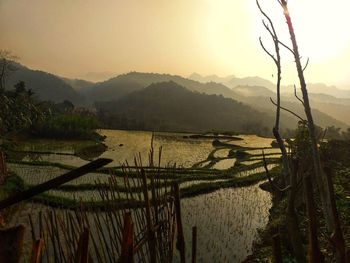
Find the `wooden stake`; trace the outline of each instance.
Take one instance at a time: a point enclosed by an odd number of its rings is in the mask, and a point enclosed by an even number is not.
[[[174,190],[175,204],[176,217],[178,234],[177,241],[177,247],[180,253],[180,255],[181,263],[185,263],[186,262],[185,253],[185,243],[183,231],[181,213],[180,196],[179,185],[176,183],[174,183],[173,186]]]
[[[197,260],[196,259],[197,243],[197,228],[195,225],[192,229],[192,263],[196,263]]]
[[[32,247],[31,258],[30,263],[39,263],[41,258],[41,252],[44,244],[44,240],[41,238],[39,239],[34,241],[32,245]]]
[[[84,228],[84,230],[79,239],[77,251],[76,256],[76,263],[88,263],[89,255],[88,257],[89,251],[88,247],[89,241],[89,230],[88,228]]]
[[[131,263],[133,262],[134,244],[133,236],[134,236],[133,224],[131,215],[130,211],[124,215],[124,225],[122,237],[122,243],[121,252],[120,263]]]
[[[150,256],[150,261],[156,263],[156,244],[155,233],[152,221],[151,214],[151,207],[149,197],[148,195],[147,178],[144,170],[142,169],[143,189],[145,203],[146,213],[147,230],[148,234],[148,241]]]

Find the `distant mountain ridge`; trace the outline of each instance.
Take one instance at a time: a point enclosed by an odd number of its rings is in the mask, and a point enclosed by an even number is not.
[[[307,86],[307,88],[310,93],[323,94],[329,95],[340,99],[344,98],[349,99],[350,99],[350,90],[341,89],[336,87],[337,86],[329,86],[325,84],[321,83],[308,83]],[[294,89],[293,86],[287,86],[286,88],[289,92],[293,92]]]
[[[214,74],[214,75],[203,76],[197,73],[192,73],[188,78],[196,81],[204,83],[211,82],[221,83],[225,83],[229,81],[233,78],[235,78],[235,76],[234,75],[230,75],[225,77],[220,77]]]
[[[226,86],[233,89],[238,86],[257,86],[264,87],[272,91],[276,91],[276,84],[268,80],[257,76],[253,77],[247,77],[239,78],[234,76],[220,77],[215,76],[217,75],[207,76],[204,77],[196,73],[192,73],[189,78],[203,82],[213,81],[221,83]],[[341,99],[350,99],[350,89],[342,89],[335,86],[329,86],[325,84],[321,83],[308,83],[307,86],[309,93],[322,94],[329,95]],[[294,93],[294,85],[281,85],[281,94],[287,94]]]
[[[76,79],[62,78],[62,80],[63,80],[75,90],[78,91],[82,89],[85,89],[93,86],[96,84],[93,82],[81,79]]]
[[[309,93],[310,103],[315,113],[319,117],[315,120],[319,120],[322,124],[327,126],[334,125],[338,125],[339,127],[346,128],[346,125],[350,126],[350,115],[348,114],[350,111],[350,99],[340,99],[330,95],[322,94]],[[270,96],[274,101],[276,97],[276,93],[264,87],[246,86],[236,86],[233,90],[243,96],[242,101],[252,106],[259,107],[264,105],[266,109],[274,110],[274,106],[269,101]],[[283,93],[281,96],[282,106],[289,106],[289,109],[297,111],[300,116],[304,114],[300,103],[295,96],[294,93]],[[260,103],[255,105],[256,101],[255,97],[260,97]],[[297,94],[301,99],[302,97],[299,91]],[[266,98],[261,101],[261,97]],[[336,120],[332,120],[333,117]]]
[[[115,77],[103,82],[98,83],[94,86],[83,91],[87,97],[94,98],[95,101],[102,101],[115,100],[131,92],[139,90],[155,83],[170,81],[173,81],[182,86],[192,91],[196,91],[201,93],[221,95],[230,98],[236,98],[240,96],[233,91],[233,90],[219,83],[210,82],[208,83],[202,83],[175,75],[166,74],[150,73],[132,72]]]

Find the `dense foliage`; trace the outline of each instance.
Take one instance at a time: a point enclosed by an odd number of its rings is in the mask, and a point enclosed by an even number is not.
[[[39,136],[50,138],[76,138],[87,139],[94,135],[94,131],[97,126],[97,120],[92,116],[86,116],[78,114],[71,114],[67,113],[67,114],[52,115],[48,117],[43,121],[36,124],[33,128],[32,132]]]
[[[17,132],[27,128],[34,122],[38,120],[42,117],[42,113],[37,106],[36,102],[33,99],[31,90],[27,90],[24,82],[20,82],[15,85],[15,90],[8,90],[0,89],[0,135],[3,136],[12,132]]]
[[[87,110],[83,109],[77,110],[71,102],[67,100],[61,103],[53,103],[47,102],[41,106],[45,112],[46,110],[45,118],[42,119],[34,123],[33,124],[30,129],[30,132],[35,135],[48,138],[60,138],[71,139],[75,138],[84,139],[95,137],[95,129],[97,128],[98,124],[96,116]]]

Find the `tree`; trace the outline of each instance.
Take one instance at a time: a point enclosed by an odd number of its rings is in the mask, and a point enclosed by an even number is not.
[[[330,239],[333,243],[337,254],[337,262],[348,262],[346,251],[345,242],[342,233],[338,216],[337,208],[335,204],[332,181],[330,176],[325,171],[321,161],[318,145],[318,139],[309,101],[307,86],[304,74],[308,62],[302,67],[301,59],[290,13],[288,8],[288,4],[286,0],[277,0],[281,7],[288,27],[292,48],[280,41],[270,18],[261,8],[257,0],[257,5],[261,12],[268,22],[263,21],[264,26],[269,33],[273,41],[275,49],[275,56],[267,50],[260,39],[261,46],[265,51],[275,62],[277,69],[277,102],[275,103],[271,100],[276,106],[276,123],[273,131],[277,141],[281,149],[283,157],[283,164],[285,176],[289,174],[291,179],[289,184],[290,192],[290,197],[293,196],[293,192],[295,181],[286,160],[287,156],[284,150],[283,143],[279,137],[278,127],[280,110],[283,109],[280,104],[280,97],[281,63],[281,59],[279,50],[281,46],[291,52],[294,58],[301,91],[302,93],[302,98],[297,97],[296,92],[294,96],[302,103],[307,120],[302,120],[307,128],[308,133],[307,136],[313,164],[313,170],[314,176],[311,178],[315,180],[322,205],[322,209],[326,223],[327,228],[331,236]],[[309,255],[309,259],[313,257]],[[309,261],[312,262],[319,262],[317,261]],[[289,111],[290,113],[294,114],[293,112]],[[309,175],[302,175],[305,177]],[[307,190],[308,187],[303,188]],[[291,202],[295,201],[290,199]]]
[[[17,57],[9,51],[5,50],[0,50],[0,92],[5,90],[6,81],[9,75],[15,71],[16,69],[15,63],[14,63],[17,59]]]
[[[8,134],[12,132],[17,132],[22,130],[28,127],[32,124],[35,119],[41,118],[42,113],[38,107],[35,101],[32,97],[33,93],[29,90],[27,90],[23,81],[21,81],[15,85],[14,90],[1,90],[0,93],[0,137],[4,137]]]
[[[19,131],[29,126],[35,119],[40,118],[41,113],[35,101],[32,97],[33,93],[30,89],[26,89],[25,82],[21,81],[14,85],[14,89],[6,90],[6,80],[16,69],[16,63],[17,57],[12,52],[5,50],[0,50],[0,125],[0,137],[3,137],[14,131]]]

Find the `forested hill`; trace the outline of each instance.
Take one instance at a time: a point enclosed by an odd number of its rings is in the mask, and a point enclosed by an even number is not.
[[[14,64],[16,69],[8,78],[6,85],[7,89],[12,89],[14,85],[20,81],[24,81],[27,89],[31,89],[36,97],[41,100],[50,100],[56,102],[61,102],[65,100],[69,100],[75,104],[80,104],[84,103],[84,97],[76,91],[68,84],[58,76],[43,71],[37,70],[33,70],[19,64]]]
[[[210,95],[197,92],[193,92],[172,81],[152,84],[141,90],[133,92],[113,102],[105,102],[95,103],[99,114],[99,118],[103,121],[104,125],[110,128],[135,129],[154,130],[183,131],[208,131],[212,130],[244,132],[259,134],[269,134],[273,123],[273,118],[252,108],[234,100],[218,95]]]

